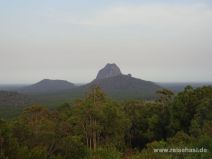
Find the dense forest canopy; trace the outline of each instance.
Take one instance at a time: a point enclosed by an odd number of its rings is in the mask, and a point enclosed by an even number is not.
[[[56,110],[49,110],[48,108],[38,105],[33,105],[25,109],[17,118],[9,120],[0,119],[0,159],[176,159],[200,159],[198,158],[207,159],[212,158],[212,87],[205,87],[194,89],[188,85],[182,92],[175,94],[168,90],[164,89],[158,91],[158,99],[153,101],[132,100],[119,102],[109,99],[103,91],[97,86],[91,88],[89,94],[84,98],[76,100],[73,104],[66,103],[62,105]],[[201,153],[157,153],[153,151],[160,148],[202,148],[207,149],[207,152]]]

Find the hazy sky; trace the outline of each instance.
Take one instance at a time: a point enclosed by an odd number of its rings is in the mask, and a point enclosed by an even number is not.
[[[63,79],[78,83],[84,82],[88,82],[95,78],[97,71],[107,63],[111,63],[115,62],[121,69],[123,73],[130,73],[135,77],[158,82],[212,81],[212,0],[0,0],[0,83],[31,83],[36,82],[44,78],[57,79]]]

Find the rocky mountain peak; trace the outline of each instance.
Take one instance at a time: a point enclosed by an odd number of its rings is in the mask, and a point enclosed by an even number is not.
[[[116,76],[121,75],[122,75],[120,68],[114,63],[110,64],[108,64],[110,63],[106,64],[106,66],[99,71],[96,78],[97,80],[102,79],[103,79]]]

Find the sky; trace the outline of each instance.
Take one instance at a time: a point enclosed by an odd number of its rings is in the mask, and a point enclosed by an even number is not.
[[[0,0],[0,84],[14,84],[33,83],[46,78],[51,79],[61,79],[70,81],[76,83],[85,83],[94,79],[98,71],[108,63],[116,63],[120,68],[124,74],[131,73],[133,77],[158,82],[212,82],[212,0],[100,0],[11,0]]]

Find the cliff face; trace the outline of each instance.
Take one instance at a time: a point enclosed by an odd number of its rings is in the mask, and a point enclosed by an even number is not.
[[[112,64],[108,64],[98,72],[96,79],[97,80],[99,80],[112,77],[122,75],[120,68],[115,64],[114,63]]]

